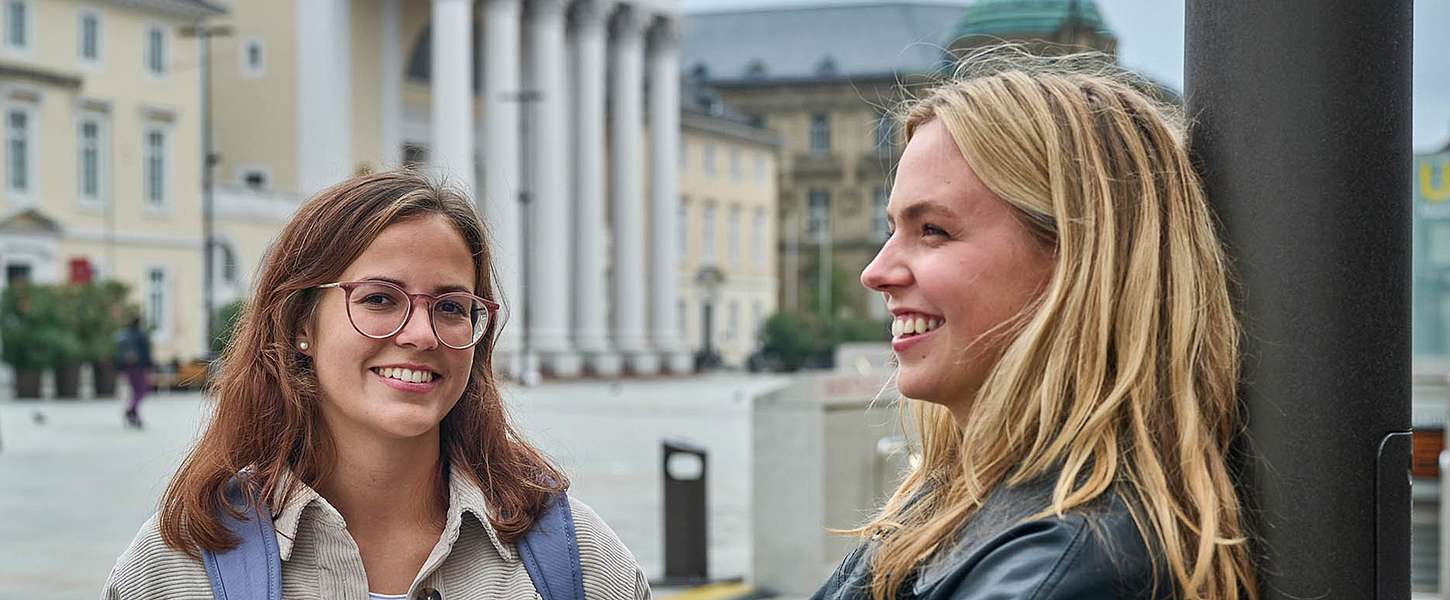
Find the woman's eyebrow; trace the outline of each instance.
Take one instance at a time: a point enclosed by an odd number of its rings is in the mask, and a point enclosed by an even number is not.
[[[380,281],[390,283],[406,290],[408,286],[406,283],[400,280],[384,276],[371,275],[362,277],[363,280]],[[472,293],[471,289],[463,286],[453,285],[444,285],[436,287],[433,291],[434,295],[449,292],[467,292]]]
[[[948,218],[953,218],[957,214],[945,204],[932,200],[925,201],[917,202],[909,205],[901,211],[900,218],[904,220],[916,220],[927,215],[938,215]]]

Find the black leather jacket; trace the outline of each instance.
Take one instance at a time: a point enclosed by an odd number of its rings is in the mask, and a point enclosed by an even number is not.
[[[1064,516],[1024,521],[1049,505],[1053,482],[1050,477],[1019,486],[999,489],[991,494],[981,509],[963,526],[954,543],[927,561],[901,588],[898,598],[917,600],[1091,600],[1125,599],[1164,600],[1173,597],[1173,588],[1161,565],[1155,591],[1153,563],[1122,496],[1109,492],[1092,503],[1067,512]],[[812,600],[870,600],[872,542],[866,542],[852,552],[820,590],[813,595]]]

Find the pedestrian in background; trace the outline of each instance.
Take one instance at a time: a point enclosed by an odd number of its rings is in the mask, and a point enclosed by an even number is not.
[[[413,599],[556,598],[647,599],[649,587],[632,555],[591,508],[565,494],[569,480],[513,427],[505,411],[491,361],[500,323],[489,241],[469,198],[407,170],[355,177],[323,191],[300,207],[269,250],[210,390],[216,411],[165,492],[159,513],[146,523],[109,575],[102,596],[108,599],[242,597],[240,590],[223,586],[228,565],[243,565],[237,576],[272,575],[282,598]],[[574,563],[538,567],[551,550],[566,551]],[[541,585],[536,576],[574,575],[568,582]],[[543,534],[559,542],[567,532],[568,544],[535,545]]]
[[[149,337],[143,328],[141,318],[133,316],[124,329],[117,333],[113,360],[117,369],[125,375],[131,391],[124,415],[126,426],[141,429],[143,424],[139,416],[139,405],[149,390],[149,375],[154,366]]]
[[[1203,190],[1186,154],[1186,127],[1178,108],[1155,97],[1152,84],[1115,70],[1108,56],[1036,58],[1011,48],[996,48],[965,58],[959,74],[909,104],[904,112],[905,145],[887,207],[891,236],[860,277],[863,284],[882,293],[892,315],[898,387],[914,417],[919,461],[874,520],[854,531],[865,539],[814,597],[825,599],[1248,599],[1258,597],[1241,506],[1226,463],[1232,437],[1243,427],[1236,409],[1239,328],[1231,308],[1226,261]]]

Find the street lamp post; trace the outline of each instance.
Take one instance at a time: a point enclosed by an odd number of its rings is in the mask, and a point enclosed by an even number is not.
[[[179,32],[182,37],[198,39],[200,55],[200,66],[202,78],[201,95],[203,161],[202,170],[202,227],[204,270],[203,302],[204,318],[204,352],[210,360],[214,334],[214,242],[213,238],[214,222],[214,183],[213,170],[217,160],[213,147],[211,100],[211,61],[210,40],[214,37],[225,37],[231,35],[233,28],[227,25],[207,25],[199,22],[194,25],[182,27]]]

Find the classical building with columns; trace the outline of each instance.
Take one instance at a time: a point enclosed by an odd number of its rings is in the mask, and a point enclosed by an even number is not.
[[[236,34],[215,42],[218,177],[226,186],[261,197],[301,199],[351,174],[413,162],[470,191],[494,234],[501,290],[511,318],[500,341],[501,365],[516,372],[526,345],[547,375],[684,372],[693,366],[680,318],[679,167],[681,126],[678,16],[673,1],[531,0],[248,0],[223,2]],[[237,217],[231,225],[256,224],[255,218]],[[262,254],[242,249],[250,262]]]

